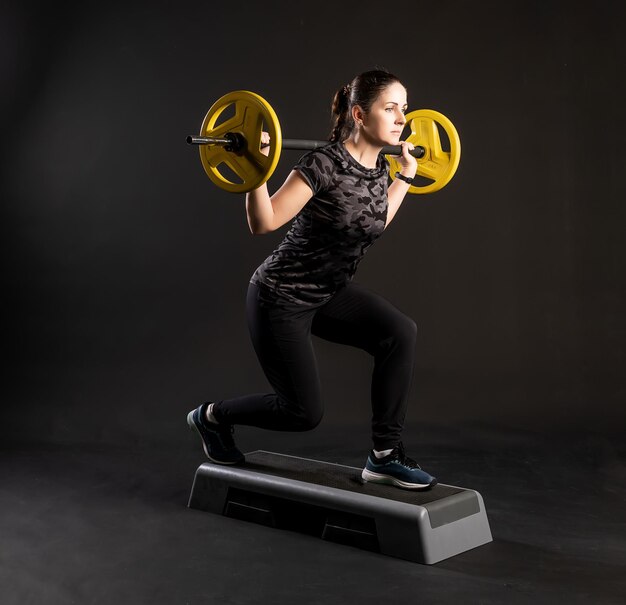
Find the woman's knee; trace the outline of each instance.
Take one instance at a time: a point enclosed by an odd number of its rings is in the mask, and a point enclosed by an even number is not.
[[[397,344],[412,347],[414,347],[417,341],[417,332],[418,330],[416,322],[410,317],[402,315],[401,317],[397,318],[392,327],[391,332],[387,339]]]
[[[320,408],[319,410],[315,410],[309,411],[300,417],[299,430],[303,431],[307,431],[315,429],[320,423],[323,417],[323,413]]]
[[[418,328],[416,322],[411,318],[407,317],[407,329],[406,329],[409,339],[410,337],[411,342],[416,343],[417,339]]]
[[[280,407],[284,418],[289,426],[289,430],[298,431],[308,431],[317,427],[320,423],[323,417],[323,408],[320,401],[309,401],[304,404],[294,405],[293,402],[287,404],[283,403]]]

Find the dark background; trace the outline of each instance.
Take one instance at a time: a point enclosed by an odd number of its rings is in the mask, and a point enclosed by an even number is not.
[[[145,604],[328,605],[398,603],[501,605],[623,603],[626,592],[626,455],[625,188],[624,182],[626,8],[617,0],[586,3],[538,1],[336,2],[43,2],[4,0],[0,5],[0,233],[2,268],[2,399],[0,407],[0,600],[4,605]],[[186,137],[197,131],[210,104],[232,89],[254,90],[274,105],[287,138],[324,138],[329,130],[331,96],[357,73],[380,65],[396,73],[408,87],[410,108],[436,108],[454,121],[463,143],[461,165],[451,184],[436,194],[407,198],[396,219],[361,264],[356,280],[379,292],[416,320],[420,329],[416,372],[404,438],[408,452],[443,483],[473,488],[483,495],[495,541],[429,567],[185,507],[195,469],[206,459],[184,416],[201,401],[268,390],[247,334],[244,304],[248,279],[288,229],[257,238],[248,233],[243,196],[230,195],[211,185]],[[369,389],[371,360],[364,352],[315,340],[327,410],[323,424],[308,433],[278,433],[237,426],[237,443],[245,453],[257,448],[361,468],[369,447]],[[278,187],[300,155],[286,151],[269,188]]]
[[[247,335],[244,306],[248,278],[287,231],[252,237],[247,228],[243,196],[227,194],[210,183],[184,137],[197,131],[208,106],[234,88],[257,91],[275,107],[286,137],[320,139],[328,134],[333,92],[359,72],[381,65],[398,74],[408,88],[410,108],[432,107],[451,117],[460,134],[464,151],[455,179],[437,194],[408,197],[391,227],[363,261],[356,279],[384,295],[417,321],[420,329],[419,352],[408,423],[608,434],[624,431],[625,295],[624,181],[625,81],[624,7],[618,2],[575,3],[546,1],[405,3],[171,2],[162,0],[148,3],[70,3],[4,2],[1,15],[2,160],[1,167],[3,390],[0,435],[5,442],[141,444],[187,444],[186,412],[200,402],[268,390]],[[370,360],[365,353],[316,340],[329,426],[348,426],[368,436]],[[269,188],[278,187],[300,154],[286,151]]]

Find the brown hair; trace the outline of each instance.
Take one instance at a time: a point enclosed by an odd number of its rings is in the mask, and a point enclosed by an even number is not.
[[[354,127],[354,123],[351,112],[352,107],[358,105],[367,113],[382,91],[391,84],[396,82],[401,83],[399,78],[384,70],[377,69],[365,72],[355,77],[351,83],[339,89],[335,94],[332,105],[333,127],[329,137],[330,142],[342,142],[349,137]]]

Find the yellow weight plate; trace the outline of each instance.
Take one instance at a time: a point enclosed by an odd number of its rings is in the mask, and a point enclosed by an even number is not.
[[[442,188],[452,179],[459,165],[461,150],[460,138],[456,129],[450,120],[442,114],[433,110],[424,109],[414,111],[406,115],[406,120],[411,132],[405,140],[416,146],[422,146],[425,150],[424,158],[418,158],[417,174],[433,181],[425,186],[410,185],[409,193],[422,194],[431,193]],[[437,123],[443,128],[450,142],[450,151],[443,151]],[[395,173],[401,170],[401,164],[392,156],[386,156],[390,163],[390,174],[395,180]]]
[[[200,145],[199,151],[202,164],[206,173],[213,183],[227,191],[237,193],[245,193],[257,188],[268,180],[274,171],[278,163],[282,146],[282,135],[278,117],[268,102],[257,94],[247,91],[235,91],[225,95],[216,101],[206,114],[201,127],[200,136],[220,138],[229,133],[238,133],[245,138],[246,144],[237,152],[226,151],[225,147],[210,145]],[[269,155],[265,156],[260,150],[261,135],[263,128],[269,133],[271,140]],[[230,106],[234,106],[234,115],[217,125],[220,117]],[[228,177],[223,174],[224,164],[243,182],[233,182],[232,176]]]

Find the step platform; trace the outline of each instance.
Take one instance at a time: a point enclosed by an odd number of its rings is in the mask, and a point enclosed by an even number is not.
[[[391,486],[362,482],[359,468],[259,450],[247,454],[244,465],[230,466],[204,463],[197,469],[188,506],[192,508],[212,512],[277,528],[293,530],[414,562],[432,564],[493,541],[482,497],[474,490],[439,484],[426,491],[411,491]]]

